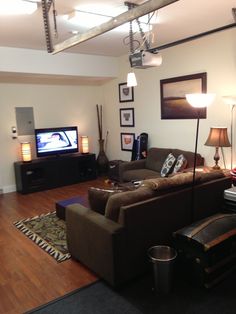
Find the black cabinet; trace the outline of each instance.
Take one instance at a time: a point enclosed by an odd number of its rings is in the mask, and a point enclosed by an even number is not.
[[[36,191],[44,190],[66,185],[73,184],[84,181],[95,179],[97,175],[96,166],[96,158],[95,154],[73,154],[75,155],[56,157],[52,157],[45,159],[36,159],[29,163],[17,162],[14,163],[15,174],[17,191],[24,194],[29,193]]]

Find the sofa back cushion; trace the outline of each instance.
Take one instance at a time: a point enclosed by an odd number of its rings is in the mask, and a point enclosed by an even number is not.
[[[154,171],[161,172],[162,167],[169,153],[171,153],[172,150],[168,148],[150,148],[148,152],[147,158],[146,161],[146,168]]]
[[[145,200],[154,196],[155,195],[155,191],[147,187],[142,186],[132,191],[127,191],[122,193],[111,195],[108,200],[106,205],[105,212],[105,217],[114,221],[118,222],[119,217],[120,209],[121,206],[125,206],[141,201]]]
[[[105,189],[93,187],[90,187],[88,190],[88,199],[90,207],[92,210],[97,212],[104,215],[106,206],[109,197],[117,193],[123,192],[125,190],[119,189]]]
[[[177,158],[179,155],[183,154],[187,161],[186,169],[187,168],[192,168],[194,165],[194,152],[186,151],[178,149],[173,149],[172,151],[173,155]],[[196,159],[196,166],[200,166],[204,164],[204,160],[200,154],[197,154]]]

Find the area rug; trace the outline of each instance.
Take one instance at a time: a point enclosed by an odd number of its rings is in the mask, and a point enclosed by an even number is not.
[[[114,290],[101,280],[82,288],[76,290],[62,297],[52,301],[44,305],[27,312],[27,314],[41,314],[52,313],[63,314],[67,313],[74,314],[142,314],[200,314],[236,314],[236,300],[235,296],[236,290],[235,285],[236,273],[234,273],[215,287],[209,290],[197,286],[189,282],[181,275],[174,280],[174,285],[172,290],[168,295],[157,294],[153,289],[153,277],[151,271],[150,273],[133,281],[128,283],[120,289]]]
[[[23,233],[30,239],[36,243],[42,249],[53,257],[57,262],[61,262],[66,260],[72,257],[68,251],[66,239],[66,226],[65,221],[60,219],[56,215],[56,211],[51,212],[30,218],[14,222],[14,225]]]

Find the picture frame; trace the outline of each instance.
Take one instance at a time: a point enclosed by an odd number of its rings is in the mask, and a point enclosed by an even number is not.
[[[120,103],[125,102],[133,102],[134,100],[134,87],[129,87],[127,86],[127,82],[123,83],[120,83],[119,86],[119,101]]]
[[[160,80],[161,106],[161,119],[196,119],[199,111],[199,119],[206,119],[207,112],[206,108],[202,108],[197,110],[188,103],[186,99],[185,95],[191,93],[206,93],[207,87],[207,72],[194,74],[166,79]]]
[[[134,119],[134,108],[120,108],[120,126],[123,127],[134,127],[135,124]]]
[[[135,133],[120,133],[121,139],[121,150],[124,151],[132,151],[133,147],[133,145],[135,138]]]

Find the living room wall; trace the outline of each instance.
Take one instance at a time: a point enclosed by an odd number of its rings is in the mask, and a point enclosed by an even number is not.
[[[102,88],[97,86],[69,86],[22,84],[0,84],[0,105],[1,109],[0,122],[0,141],[1,145],[0,180],[5,192],[13,191],[15,188],[15,184],[13,162],[21,160],[20,151],[20,142],[28,140],[32,143],[32,148],[33,156],[35,156],[35,147],[34,136],[19,136],[18,139],[12,139],[11,134],[11,127],[16,126],[15,107],[33,107],[35,124],[36,129],[37,128],[75,125],[79,127],[79,135],[88,135],[90,139],[90,152],[97,152],[97,140],[96,109],[96,104],[103,104]]]
[[[139,134],[146,131],[149,135],[149,146],[166,147],[175,147],[193,151],[195,144],[196,120],[160,120],[160,80],[173,77],[203,72],[207,72],[207,81],[208,91],[216,93],[216,98],[213,104],[207,110],[207,119],[200,120],[200,128],[198,150],[205,158],[207,166],[213,164],[214,147],[208,147],[204,145],[211,126],[227,126],[230,130],[230,108],[223,103],[222,95],[236,95],[236,43],[235,39],[236,30],[235,28],[220,32],[183,44],[170,48],[161,51],[163,59],[162,66],[146,69],[135,69],[136,76],[138,81],[138,86],[134,88],[134,102],[119,103],[118,84],[126,81],[126,76],[130,69],[127,54],[119,59],[119,77],[101,86],[85,86],[53,85],[0,83],[0,103],[1,107],[0,126],[0,140],[2,151],[0,162],[0,188],[4,186],[4,192],[13,191],[15,184],[13,166],[14,161],[20,160],[19,141],[29,140],[23,137],[16,140],[11,139],[11,127],[16,125],[15,114],[15,107],[34,107],[35,127],[43,127],[78,124],[80,135],[87,134],[90,138],[90,151],[97,153],[98,149],[97,139],[98,135],[95,104],[104,104],[104,134],[109,131],[107,146],[107,154],[110,160],[115,159],[130,160],[131,152],[121,151],[120,138],[120,133],[125,132]],[[120,127],[119,114],[119,108],[135,108],[135,127],[127,128]],[[227,167],[230,163],[230,148],[224,148]],[[221,156],[220,165],[223,166]]]
[[[215,147],[208,147],[204,145],[209,133],[210,127],[217,126],[224,126],[228,127],[228,134],[230,138],[230,107],[223,102],[222,96],[227,95],[236,95],[236,28],[223,31],[182,44],[161,51],[163,62],[161,66],[147,69],[134,69],[138,82],[138,86],[134,88],[134,102],[119,103],[118,84],[126,81],[126,76],[130,69],[127,55],[120,58],[120,71],[118,79],[108,83],[104,87],[104,93],[106,108],[106,122],[109,133],[109,139],[107,147],[107,152],[110,159],[115,159],[130,160],[131,152],[121,151],[120,138],[120,132],[135,133],[136,136],[142,132],[147,132],[149,135],[149,146],[179,148],[194,151],[195,144],[196,120],[161,120],[160,103],[160,80],[175,77],[203,72],[207,72],[207,88],[208,92],[216,93],[216,97],[214,102],[207,110],[207,119],[200,119],[200,126],[198,146],[198,152],[205,157],[207,165],[212,166]],[[134,108],[135,116],[135,127],[120,127],[119,114],[119,108],[130,108]],[[229,167],[230,163],[230,148],[224,148],[224,152],[227,166]],[[223,166],[221,154],[220,166]]]

